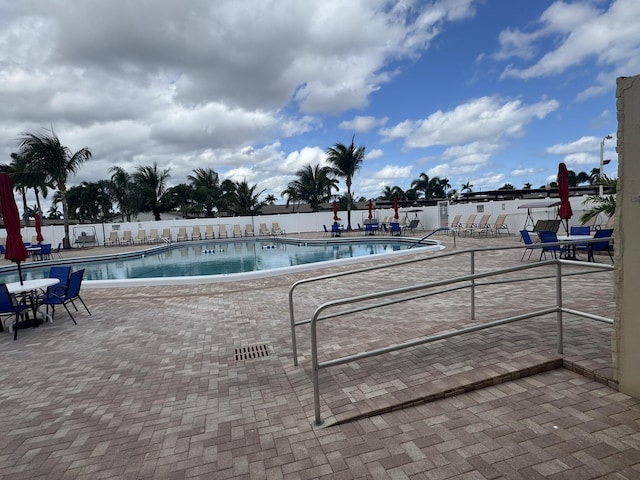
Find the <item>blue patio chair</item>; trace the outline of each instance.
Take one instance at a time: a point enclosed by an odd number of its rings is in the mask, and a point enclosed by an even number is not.
[[[530,259],[531,255],[536,248],[540,248],[540,246],[535,247],[535,242],[531,238],[529,230],[521,230],[520,233],[523,241],[526,247],[521,258],[521,263],[524,259],[525,254],[529,251],[528,261]]]
[[[0,254],[4,255],[6,251],[4,245],[0,244]]]
[[[391,222],[390,225],[390,231],[391,235],[401,235],[401,227],[399,223],[400,222]]]
[[[543,254],[546,260],[546,252],[553,253],[553,258],[558,258],[558,252],[561,258],[567,251],[567,248],[557,245],[553,245],[545,246],[544,243],[558,243],[558,241],[556,233],[552,231],[542,231],[538,233],[540,240],[542,249],[541,251],[540,260],[542,260]]]
[[[329,235],[330,232],[329,231],[326,226],[327,225],[323,225],[324,230],[325,234],[325,236]]]
[[[54,251],[58,258],[63,258],[61,254],[62,244],[61,242],[60,242],[57,247]]]
[[[55,278],[59,280],[58,284],[48,288],[52,290],[62,287],[66,289],[68,285],[71,272],[71,266],[51,266],[49,270],[49,278]]]
[[[588,226],[576,225],[570,226],[570,235],[580,235],[591,236],[591,228]],[[589,245],[585,243],[586,244],[576,244],[574,250],[576,253],[581,251],[585,252],[589,252]]]
[[[589,244],[588,257],[588,261],[595,262],[594,256],[594,252],[599,252],[606,251],[610,258],[612,263],[614,262],[613,255],[613,247],[610,240],[602,240],[604,241],[593,242]],[[596,231],[593,238],[595,239],[600,238],[609,238],[613,236],[613,229],[601,229]]]
[[[26,301],[27,297],[23,296],[19,301],[14,295],[10,294],[5,283],[0,284],[0,317],[14,318],[13,330],[14,334],[14,342],[17,338],[18,324],[21,318],[27,322],[29,319],[28,312],[30,308]],[[4,330],[3,322],[0,320],[0,331]]]
[[[38,255],[40,258],[40,260],[50,260],[52,257],[52,253],[51,244],[41,244],[40,249]]]
[[[341,233],[340,226],[338,223],[333,223],[332,226],[331,232],[332,236],[336,237],[340,236]]]
[[[87,311],[91,317],[91,313],[85,303],[80,296],[80,289],[84,272],[84,268],[75,272],[70,275],[68,284],[66,288],[62,287],[56,286],[49,290],[43,295],[37,298],[40,305],[45,305],[48,313],[49,304],[52,308],[51,320],[54,318],[56,305],[62,305],[65,309],[75,324],[78,324],[67,306],[70,302],[76,311],[78,311],[74,301],[79,300]]]

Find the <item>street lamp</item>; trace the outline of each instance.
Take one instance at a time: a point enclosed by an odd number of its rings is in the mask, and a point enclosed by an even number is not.
[[[614,138],[610,135],[606,135],[600,143],[600,156],[599,179],[599,196],[602,197],[603,195],[603,169],[604,165],[610,163],[610,160],[604,160],[604,145],[605,141]]]

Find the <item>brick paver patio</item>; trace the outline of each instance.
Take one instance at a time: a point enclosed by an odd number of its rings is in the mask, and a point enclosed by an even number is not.
[[[0,478],[85,479],[279,478],[482,479],[539,479],[640,478],[640,401],[617,392],[611,365],[611,326],[565,315],[563,356],[556,352],[556,315],[546,315],[320,371],[322,426],[314,426],[309,327],[298,328],[299,366],[293,365],[287,295],[292,282],[327,270],[221,284],[103,289],[84,287],[81,294],[94,315],[79,311],[76,327],[61,308],[54,323],[20,331],[16,343],[7,332],[0,334]],[[321,322],[318,329],[321,360],[469,325],[469,290],[461,290]],[[301,288],[296,294],[296,316],[308,319],[318,305],[335,297],[368,293],[468,273],[468,256],[432,261],[336,279]],[[555,294],[554,278],[477,286],[476,322],[487,321],[554,304]],[[613,272],[568,277],[563,283],[564,306],[614,317]],[[521,251],[486,252],[476,255],[476,272],[520,264]],[[458,239],[457,250],[474,246],[519,244],[516,237]],[[236,359],[237,348],[265,345],[270,355],[252,359]],[[452,250],[452,238],[441,234],[440,239]],[[535,273],[508,274],[518,279]]]

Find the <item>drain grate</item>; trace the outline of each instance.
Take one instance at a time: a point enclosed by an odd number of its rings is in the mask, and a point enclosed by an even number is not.
[[[240,347],[235,349],[235,360],[237,361],[255,359],[257,358],[268,357],[270,354],[269,344],[255,344],[257,345],[252,345]]]

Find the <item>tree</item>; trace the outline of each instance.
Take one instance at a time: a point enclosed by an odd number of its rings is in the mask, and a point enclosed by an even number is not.
[[[445,198],[445,185],[450,187],[448,179],[442,180],[438,177],[429,178],[426,173],[421,173],[418,178],[412,181],[411,186],[414,190],[424,193],[424,199]]]
[[[505,184],[497,190],[515,190],[515,188],[512,184],[506,183],[508,184]]]
[[[20,154],[26,157],[31,170],[43,173],[46,177],[55,187],[59,193],[63,211],[64,229],[65,235],[63,241],[64,249],[70,248],[69,221],[67,199],[66,200],[67,180],[71,174],[75,174],[80,166],[92,157],[91,149],[85,147],[72,154],[69,148],[62,145],[52,129],[49,134],[36,135],[28,132],[23,133],[19,140]]]
[[[253,211],[258,210],[261,205],[259,198],[265,190],[256,192],[257,186],[256,184],[249,186],[246,179],[241,182],[237,182],[235,185],[234,200],[230,206],[231,210],[238,215],[250,215]]]
[[[108,169],[112,174],[110,183],[108,187],[109,192],[113,200],[118,206],[121,216],[122,222],[130,222],[134,214],[137,213],[137,207],[136,195],[137,189],[134,188],[134,183],[130,174],[125,171],[122,167],[115,166]]]
[[[471,193],[474,185],[470,184],[470,183],[468,180],[466,183],[461,186],[461,193],[465,193],[466,192]]]
[[[602,196],[598,195],[591,195],[582,203],[591,205],[591,208],[582,215],[580,219],[582,224],[584,224],[602,212],[609,217],[611,217],[615,214],[616,204],[617,179],[611,179],[604,175],[601,182],[606,190],[611,193]]]
[[[301,201],[300,201],[296,187],[290,184],[285,190],[281,192],[281,197],[286,197],[286,203],[285,207],[288,208],[290,204],[293,204],[293,208],[292,210],[294,214],[297,206],[295,205],[299,205]]]
[[[318,164],[313,166],[309,165],[304,167],[296,173],[297,179],[289,183],[288,189],[294,189],[296,199],[308,202],[311,208],[314,212],[318,211],[321,203],[329,200],[332,193],[332,189],[338,189],[337,184],[337,180],[333,176],[333,169],[330,167],[322,167]]]
[[[265,201],[268,205],[274,205],[276,201],[276,197],[272,194],[270,194],[266,196]]]
[[[11,153],[12,164],[0,166],[4,172],[9,173],[15,189],[20,192],[23,198],[23,208],[25,225],[29,226],[29,212],[26,206],[26,194],[28,189],[32,188],[35,194],[37,207],[35,212],[41,212],[40,192],[45,199],[48,194],[48,190],[52,185],[47,182],[46,174],[40,171],[35,171],[30,168],[27,156],[16,153]]]
[[[327,160],[332,167],[333,172],[339,177],[345,178],[345,182],[347,187],[347,229],[351,229],[351,214],[352,198],[351,189],[353,176],[361,167],[364,161],[366,148],[363,146],[356,147],[354,143],[355,135],[353,135],[351,144],[348,146],[338,143],[326,150],[327,156]]]
[[[528,182],[524,184],[523,189],[526,190],[530,190],[532,188],[532,184]]]
[[[161,220],[160,214],[164,211],[166,211],[167,205],[163,203],[163,196],[166,191],[166,183],[170,176],[170,169],[159,170],[157,163],[155,163],[151,166],[138,166],[136,173],[132,176],[139,193],[140,203],[140,211],[152,212],[155,221]]]
[[[194,201],[194,194],[196,190],[190,185],[183,183],[181,183],[167,190],[164,196],[163,203],[168,203],[169,208],[178,208],[184,218],[187,218],[197,204]]]
[[[197,168],[193,170],[193,175],[188,175],[188,179],[194,189],[194,200],[202,206],[206,217],[213,217],[216,205],[221,195],[221,187],[218,173],[210,168]]]

